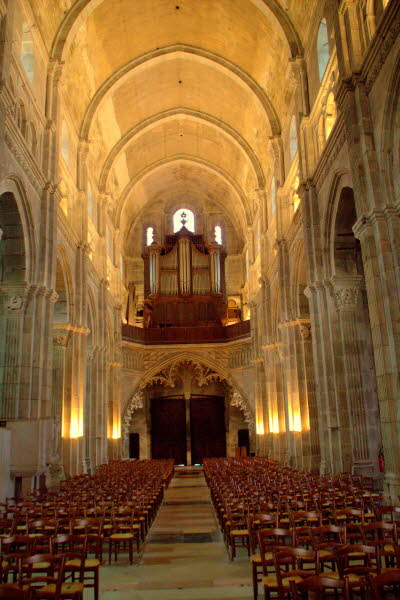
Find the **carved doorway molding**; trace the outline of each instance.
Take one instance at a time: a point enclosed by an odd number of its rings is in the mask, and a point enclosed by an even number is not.
[[[133,416],[136,411],[149,411],[150,405],[150,398],[159,389],[165,388],[164,397],[173,396],[175,391],[181,390],[181,396],[185,399],[186,423],[186,464],[192,464],[191,411],[191,404],[190,400],[193,393],[198,396],[192,388],[201,389],[201,396],[210,397],[216,394],[202,393],[213,383],[222,384],[225,388],[226,408],[233,407],[239,408],[243,415],[243,419],[249,429],[250,438],[255,441],[255,415],[249,403],[235,382],[225,373],[218,370],[198,359],[182,357],[166,363],[162,368],[154,369],[147,374],[130,398],[123,413],[122,424],[124,439],[125,456],[128,456],[128,440],[130,427]],[[198,460],[198,455],[209,451],[201,448],[201,442],[197,441],[198,450],[194,449],[194,458]],[[150,430],[150,419],[148,419],[148,445],[152,444]],[[215,451],[221,452],[219,446]],[[172,391],[168,395],[168,389]]]

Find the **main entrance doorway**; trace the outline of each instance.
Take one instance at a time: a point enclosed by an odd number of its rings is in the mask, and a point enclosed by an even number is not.
[[[170,397],[152,398],[151,403],[151,445],[153,458],[174,458],[175,464],[186,464],[190,459],[192,464],[201,464],[205,458],[226,456],[225,402],[224,397],[214,396],[192,396],[191,400],[187,401],[182,397]]]

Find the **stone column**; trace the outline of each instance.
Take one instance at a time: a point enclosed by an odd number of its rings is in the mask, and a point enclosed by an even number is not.
[[[310,436],[310,471],[317,473],[319,472],[321,458],[319,432],[319,424],[317,402],[316,395],[312,345],[311,324],[303,322],[300,327],[300,333],[303,341],[304,361],[305,375],[307,390]]]
[[[343,360],[345,368],[344,374],[346,383],[345,387],[347,395],[347,406],[350,414],[351,438],[353,445],[353,469],[359,472],[366,468],[370,469],[372,464],[368,459],[368,447],[366,431],[364,399],[363,398],[363,385],[360,366],[360,349],[357,336],[355,315],[359,294],[359,288],[361,284],[362,277],[341,279],[335,278],[332,280],[336,305],[339,315],[340,329],[343,352]]]

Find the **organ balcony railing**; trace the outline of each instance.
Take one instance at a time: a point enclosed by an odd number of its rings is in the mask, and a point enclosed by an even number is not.
[[[220,325],[206,326],[189,326],[157,328],[149,328],[147,329],[127,324],[122,324],[122,337],[124,341],[148,345],[167,344],[220,343],[228,342],[250,337],[251,333],[251,329],[250,320],[244,320],[231,325],[224,326]]]

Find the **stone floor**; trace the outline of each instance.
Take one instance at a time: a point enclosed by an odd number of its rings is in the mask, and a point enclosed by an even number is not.
[[[126,555],[120,555],[117,563],[101,567],[100,578],[100,600],[106,600],[248,600],[252,600],[251,569],[247,556],[241,554],[234,562],[230,562],[218,528],[209,494],[202,471],[197,468],[178,468],[169,488],[166,492],[164,501],[149,533],[142,553],[135,565],[129,566]],[[85,600],[92,600],[94,591],[88,590],[85,594]]]

